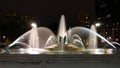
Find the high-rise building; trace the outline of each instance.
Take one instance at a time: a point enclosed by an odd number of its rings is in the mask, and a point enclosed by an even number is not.
[[[96,5],[95,10],[96,11],[95,14],[96,22],[100,22],[101,24],[101,26],[99,28],[99,33],[104,36],[104,37],[110,41],[113,41],[120,42],[119,33],[120,35],[120,26],[119,28],[120,24],[120,9],[119,11],[120,7],[119,8],[120,4],[120,1],[118,0],[96,0],[95,3],[95,7]]]

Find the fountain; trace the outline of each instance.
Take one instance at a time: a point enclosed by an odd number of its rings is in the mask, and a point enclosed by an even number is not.
[[[66,31],[65,18],[63,14],[61,17],[59,29],[58,36],[58,44],[60,48],[58,48],[62,51],[64,51],[64,46],[67,39],[66,40],[67,34],[66,36]]]
[[[31,45],[31,48],[39,48],[39,38],[38,34],[37,25],[34,23],[31,24],[32,28],[30,32],[30,37],[28,45]]]
[[[88,44],[89,43],[88,45],[90,45],[88,47],[90,48],[88,49],[93,49],[94,52],[97,47],[97,36],[94,34],[90,33],[89,38]],[[96,32],[96,29],[94,25],[92,25],[91,28],[92,31]]]
[[[93,48],[96,49],[97,47],[96,48],[97,44],[97,36],[94,34],[90,33],[89,38],[89,48]],[[92,31],[96,32],[96,29],[94,25],[92,25],[91,28]]]
[[[58,53],[67,54],[75,54],[75,53],[79,54],[83,54],[87,52],[89,53],[89,52],[94,54],[97,52],[93,52],[98,50],[96,50],[97,48],[97,37],[103,40],[110,46],[114,48],[116,48],[115,46],[103,37],[97,33],[96,29],[94,25],[91,26],[91,29],[90,29],[83,27],[76,27],[70,28],[67,32],[66,30],[65,19],[64,15],[62,15],[60,20],[60,24],[57,37],[55,35],[51,30],[45,27],[36,27],[38,26],[34,23],[31,24],[32,28],[32,29],[25,33],[17,39],[11,44],[6,47],[6,48],[10,50],[10,53],[13,53],[14,51],[15,54],[21,52],[23,53],[21,54],[45,54],[50,53],[57,54],[55,53],[60,54]],[[13,48],[13,52],[12,50]]]

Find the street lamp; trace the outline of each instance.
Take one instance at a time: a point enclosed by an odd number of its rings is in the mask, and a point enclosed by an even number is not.
[[[32,27],[36,27],[38,26],[34,23],[32,23],[31,25]]]
[[[102,24],[99,23],[95,23],[95,26],[98,27]]]

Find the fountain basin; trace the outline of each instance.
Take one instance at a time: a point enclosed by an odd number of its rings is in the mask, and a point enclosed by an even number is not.
[[[34,48],[28,49],[24,49],[20,48],[22,49],[11,49],[7,50],[9,51],[9,54],[47,54],[45,55],[50,54],[119,54],[120,51],[115,49],[103,49],[101,48],[93,50],[95,49],[87,49],[76,51],[69,51],[65,50],[63,51],[59,50],[53,51],[55,50],[42,49]],[[1,54],[5,54],[3,53],[5,52],[2,48],[1,53]]]
[[[89,55],[90,54],[51,54],[53,55],[49,54],[41,54],[37,55],[23,54],[19,55],[21,54],[1,54],[0,57],[0,68],[81,68],[79,67],[86,68],[119,68],[120,64],[120,57],[119,59],[120,55],[119,54],[109,55],[110,54],[104,55],[106,54],[101,55],[97,55],[93,54]]]

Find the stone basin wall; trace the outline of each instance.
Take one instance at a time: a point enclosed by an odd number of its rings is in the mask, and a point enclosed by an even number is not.
[[[82,54],[52,54],[48,55],[44,54],[37,55],[21,54],[23,55],[17,54],[0,54],[0,68],[120,68],[120,55],[92,55],[84,54],[86,55]]]

